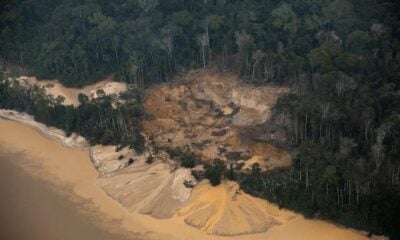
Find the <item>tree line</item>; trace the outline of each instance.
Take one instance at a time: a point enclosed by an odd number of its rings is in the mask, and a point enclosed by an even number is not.
[[[76,107],[72,105],[63,105],[63,97],[59,96],[55,98],[46,94],[43,88],[36,86],[32,88],[21,87],[17,81],[11,82],[7,80],[0,83],[0,108],[7,109],[12,109],[32,115],[36,121],[64,130],[68,136],[75,132],[86,138],[91,145],[99,144],[106,145],[117,145],[121,148],[125,146],[129,146],[139,152],[144,151],[144,139],[141,133],[141,120],[143,113],[141,106],[139,94],[133,90],[124,93],[121,97],[125,102],[122,104],[114,100],[112,96],[101,96],[95,99],[89,100],[87,96],[83,94],[79,94],[79,99],[80,105]]]
[[[327,147],[316,144],[309,143],[302,146],[300,152],[291,167],[262,172],[258,164],[253,165],[251,173],[239,173],[236,177],[240,183],[241,188],[253,195],[264,198],[276,203],[281,207],[291,209],[301,213],[308,218],[317,218],[329,220],[345,226],[366,231],[370,234],[380,234],[388,236],[392,239],[399,239],[399,231],[400,193],[397,180],[391,183],[382,183],[379,178],[374,182],[370,180],[368,175],[362,168],[367,168],[350,159],[336,159],[332,150]]]

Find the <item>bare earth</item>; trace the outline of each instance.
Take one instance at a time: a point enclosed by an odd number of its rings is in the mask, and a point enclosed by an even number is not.
[[[247,128],[265,123],[271,118],[271,110],[276,103],[278,98],[290,90],[284,87],[269,86],[257,87],[247,84],[241,83],[236,75],[225,73],[196,70],[192,70],[169,84],[158,85],[149,89],[146,93],[143,103],[144,111],[153,117],[145,120],[143,124],[146,135],[152,136],[156,145],[171,148],[188,149],[204,162],[211,161],[217,158],[226,161],[231,161],[234,167],[244,164],[243,169],[251,169],[252,163],[258,163],[263,171],[291,165],[291,156],[282,149],[277,148],[266,142],[261,142],[250,138]]]
[[[72,105],[77,106],[80,104],[78,100],[78,96],[81,92],[90,98],[88,99],[97,98],[97,90],[103,90],[106,95],[118,94],[127,90],[127,84],[125,83],[112,81],[112,79],[106,79],[97,83],[80,88],[69,88],[64,86],[56,80],[43,80],[39,81],[34,77],[30,77],[22,76],[16,79],[21,85],[29,87],[32,86],[37,85],[45,88],[47,94],[52,95],[55,99],[59,96],[65,97],[63,104],[68,105]]]
[[[90,200],[89,208],[95,212],[92,219],[111,232],[132,231],[133,235],[137,233],[146,236],[145,239],[240,239],[287,240],[297,239],[318,240],[356,240],[369,239],[364,235],[352,230],[344,229],[323,221],[311,220],[306,220],[302,217],[289,212],[280,210],[262,200],[237,192],[234,185],[230,183],[225,183],[217,188],[211,188],[205,181],[196,186],[187,204],[170,219],[157,219],[135,212],[130,212],[105,194],[96,184],[98,173],[91,164],[87,150],[63,147],[62,145],[43,136],[31,128],[15,122],[0,119],[0,145],[10,152],[23,152],[29,161],[22,161],[17,163],[27,172],[43,180],[49,181],[59,187],[71,186],[76,197]],[[236,212],[241,211],[247,211],[253,208],[258,208],[267,211],[256,216],[252,216],[255,227],[263,228],[275,222],[281,223],[262,233],[227,237],[209,235],[206,233],[212,233],[217,225],[233,219],[237,228],[244,228],[249,227],[244,224],[250,222],[237,217]],[[232,235],[236,229],[231,228],[232,232],[224,232],[223,235]],[[201,225],[200,230],[188,225]],[[201,217],[210,213],[212,217]],[[212,211],[206,209],[211,207]]]

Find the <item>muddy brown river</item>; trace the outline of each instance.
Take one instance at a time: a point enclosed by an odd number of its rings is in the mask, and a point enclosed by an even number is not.
[[[21,168],[11,161],[18,161],[25,156],[18,154],[7,153],[4,148],[0,148],[0,190],[1,194],[0,203],[0,222],[1,226],[0,239],[25,240],[43,240],[47,239],[78,240],[99,240],[122,239],[134,239],[119,235],[110,233],[100,227],[93,224],[95,217],[88,216],[81,212],[74,203],[65,198],[65,194],[56,193],[51,185],[44,181],[33,177],[23,172]]]

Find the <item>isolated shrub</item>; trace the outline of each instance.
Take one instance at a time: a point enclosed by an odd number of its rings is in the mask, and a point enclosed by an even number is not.
[[[196,157],[192,154],[184,154],[181,158],[181,166],[187,168],[192,168],[196,166],[197,161]]]
[[[223,161],[219,159],[215,159],[212,165],[205,165],[205,176],[210,182],[213,186],[216,186],[220,184],[222,179],[222,175],[224,172],[226,168],[224,161]]]

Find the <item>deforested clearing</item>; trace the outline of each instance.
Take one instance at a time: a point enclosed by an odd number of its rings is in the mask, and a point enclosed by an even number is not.
[[[72,105],[77,106],[80,104],[78,98],[79,94],[85,94],[90,99],[96,98],[100,95],[113,95],[117,96],[121,93],[127,90],[127,83],[113,81],[111,77],[102,81],[100,81],[94,84],[86,86],[82,88],[71,88],[63,86],[59,81],[55,80],[38,80],[34,77],[21,76],[21,77],[15,79],[23,86],[29,87],[36,86],[43,87],[47,94],[51,95],[56,99],[59,95],[64,99],[63,104],[68,105]]]

